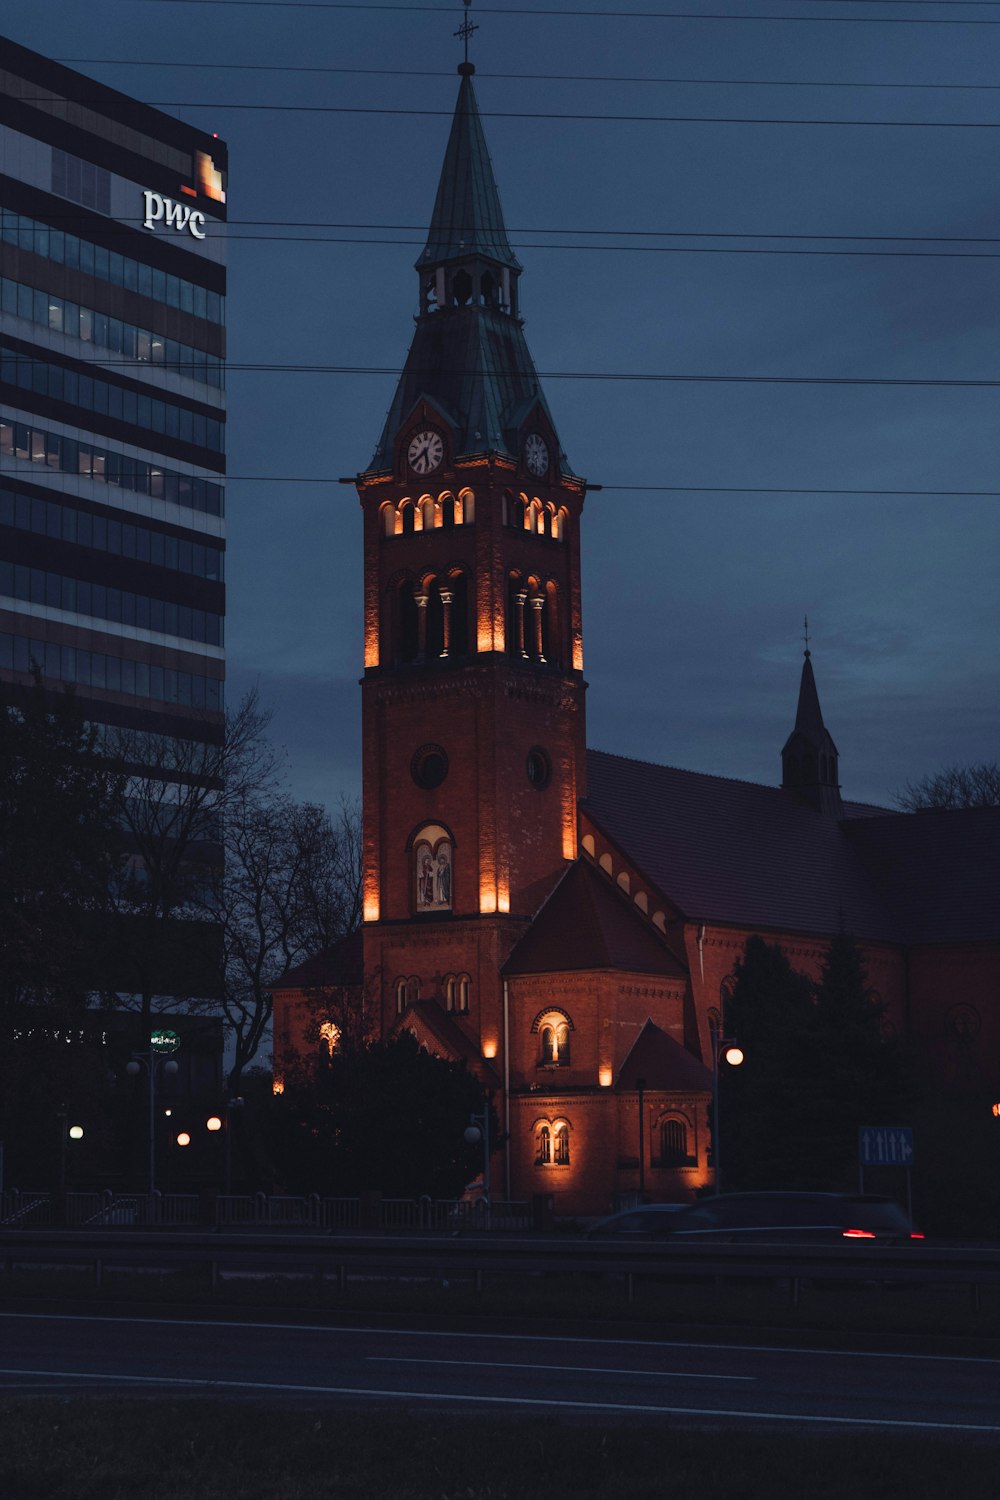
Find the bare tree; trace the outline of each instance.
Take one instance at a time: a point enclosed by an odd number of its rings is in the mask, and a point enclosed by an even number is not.
[[[240,1077],[257,1053],[271,1020],[271,987],[285,970],[331,946],[358,926],[361,911],[360,815],[357,805],[343,800],[335,823],[323,807],[278,796],[249,795],[228,809],[224,829],[225,867],[221,913],[223,923],[225,980],[222,1007],[236,1045],[229,1081],[230,1093],[238,1094]]]
[[[249,800],[275,786],[278,760],[264,734],[269,720],[253,690],[226,719],[223,726],[204,724],[202,738],[170,736],[124,728],[109,729],[103,741],[105,753],[121,773],[117,813],[125,835],[126,853],[114,890],[118,919],[116,992],[128,995],[148,1029],[157,996],[213,999],[221,993],[222,969],[221,921],[222,885],[222,846],[226,821]]]
[[[968,766],[952,766],[909,783],[895,796],[896,805],[903,810],[912,812],[933,808],[971,808],[1000,806],[1000,763],[994,761]]]

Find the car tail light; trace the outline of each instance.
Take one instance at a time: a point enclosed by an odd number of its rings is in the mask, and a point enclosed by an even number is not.
[[[921,1232],[911,1231],[909,1235],[910,1240],[911,1239],[921,1240],[925,1239],[925,1235]]]
[[[842,1231],[843,1237],[854,1238],[876,1238],[875,1232],[856,1228],[849,1228]]]

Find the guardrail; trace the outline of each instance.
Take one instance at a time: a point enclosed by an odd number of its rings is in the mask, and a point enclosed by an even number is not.
[[[177,1231],[173,1236],[139,1229],[16,1229],[0,1227],[0,1265],[9,1271],[32,1266],[86,1268],[100,1289],[108,1270],[199,1270],[211,1292],[229,1275],[335,1278],[341,1287],[351,1279],[466,1280],[481,1290],[489,1279],[574,1274],[624,1280],[629,1301],[644,1280],[764,1280],[786,1284],[790,1301],[797,1305],[804,1286],[828,1282],[967,1286],[974,1306],[978,1307],[983,1287],[1000,1287],[1000,1251],[995,1247],[980,1249],[895,1246],[672,1246],[668,1243],[631,1245],[574,1240],[563,1237],[514,1238],[500,1235],[466,1239],[452,1234],[390,1237],[351,1233],[267,1234]]]
[[[520,1231],[533,1228],[532,1205],[498,1200],[487,1207],[484,1203],[432,1199],[404,1200],[383,1198],[378,1193],[359,1198],[250,1194],[238,1195],[206,1194],[121,1193],[105,1192],[7,1192],[0,1195],[0,1228],[121,1228],[312,1229],[318,1232],[352,1229],[392,1231],[455,1231],[484,1228],[496,1231]]]

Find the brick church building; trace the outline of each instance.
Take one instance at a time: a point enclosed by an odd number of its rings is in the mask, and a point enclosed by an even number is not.
[[[275,1087],[292,1059],[337,1035],[332,1015],[363,1011],[376,1035],[407,1027],[430,1051],[465,1061],[494,1095],[506,1139],[492,1166],[495,1196],[553,1195],[557,1213],[602,1213],[626,1193],[682,1201],[709,1183],[713,1045],[732,972],[751,932],[781,943],[794,966],[817,977],[830,936],[844,928],[862,944],[871,991],[888,1006],[889,1024],[911,1036],[940,1088],[1000,1097],[1000,809],[902,814],[842,800],[837,749],[824,723],[808,649],[778,787],[750,784],[587,749],[579,550],[587,483],[570,468],[525,341],[519,310],[520,265],[509,244],[474,94],[471,64],[465,63],[427,242],[417,262],[421,305],[409,354],[372,460],[356,481],[364,516],[363,809],[365,919],[360,933],[286,974],[274,993]]]

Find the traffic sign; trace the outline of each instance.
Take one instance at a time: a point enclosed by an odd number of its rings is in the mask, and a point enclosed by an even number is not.
[[[150,1036],[150,1047],[153,1052],[162,1055],[169,1055],[180,1049],[181,1041],[179,1034],[172,1030],[166,1029],[153,1030]]]
[[[859,1160],[861,1166],[892,1165],[911,1167],[914,1159],[913,1136],[912,1127],[896,1126],[861,1126],[859,1130]]]

